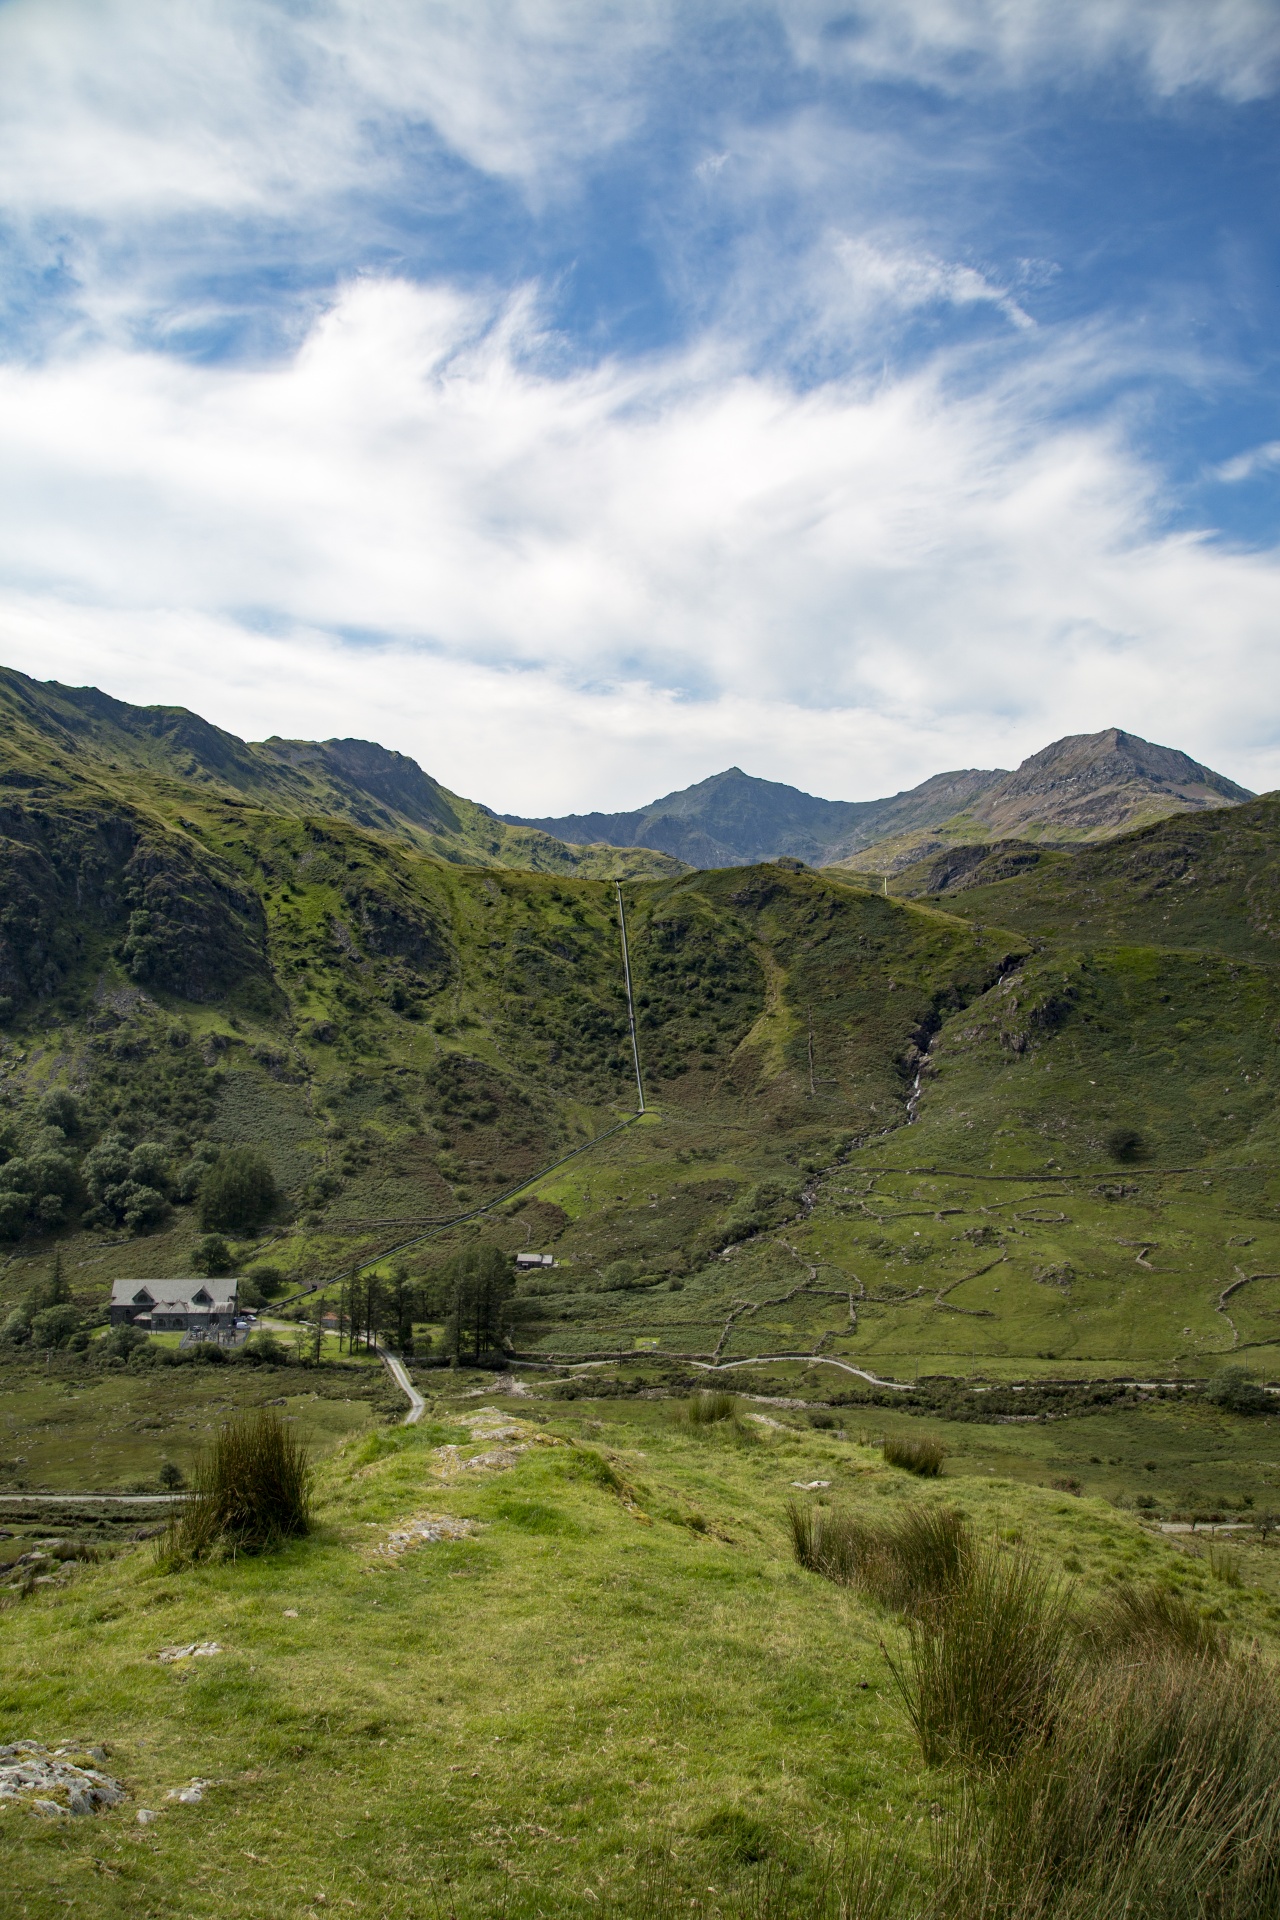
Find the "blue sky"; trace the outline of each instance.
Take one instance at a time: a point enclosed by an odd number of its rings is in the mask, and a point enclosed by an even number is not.
[[[870,797],[959,765],[1008,765],[1058,735],[1116,724],[1186,749],[1255,788],[1280,784],[1280,557],[1279,7],[1266,0],[777,0],[777,5],[380,0],[0,0],[0,657],[25,670],[147,701],[183,702],[245,735],[359,733],[412,753],[448,784],[504,809],[534,812],[635,804],[732,763],[836,797]]]

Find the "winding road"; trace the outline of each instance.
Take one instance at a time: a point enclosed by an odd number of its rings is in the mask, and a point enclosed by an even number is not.
[[[413,1425],[420,1421],[425,1410],[425,1400],[414,1386],[402,1361],[397,1356],[381,1347],[377,1347],[378,1356],[410,1403],[402,1424]]]

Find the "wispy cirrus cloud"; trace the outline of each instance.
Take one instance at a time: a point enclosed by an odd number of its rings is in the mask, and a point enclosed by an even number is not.
[[[17,664],[76,658],[81,629],[142,694],[121,636],[145,632],[151,698],[186,698],[237,731],[296,731],[315,685],[340,690],[341,731],[381,731],[455,785],[525,812],[571,805],[635,802],[657,780],[674,785],[767,735],[770,771],[851,798],[923,776],[944,761],[1016,755],[1052,734],[1110,723],[1164,731],[1246,779],[1271,777],[1256,691],[1269,661],[1280,574],[1273,558],[1232,554],[1158,528],[1159,483],[1107,428],[1048,424],[1013,391],[953,392],[938,368],[886,383],[853,381],[802,391],[713,349],[569,373],[546,370],[531,302],[488,308],[453,291],[369,279],[347,287],[289,360],[261,369],[195,367],[113,349],[0,373],[7,448],[0,466],[0,611]],[[489,752],[495,733],[514,743],[523,700],[547,753]],[[226,669],[234,658],[276,663],[259,677]],[[633,756],[600,752],[629,738]]]
[[[1275,440],[1247,450],[1219,464],[1212,469],[1212,477],[1226,483],[1237,483],[1251,479],[1260,474],[1280,470],[1280,440]]]
[[[1269,0],[1075,0],[1068,6],[1057,0],[856,0],[846,6],[828,0],[778,0],[801,57],[825,62],[835,56],[852,68],[948,89],[1021,85],[1046,78],[1065,88],[1124,63],[1136,79],[1164,98],[1189,89],[1205,89],[1237,102],[1267,97],[1280,82],[1280,20]]]
[[[959,762],[1008,762],[1056,733],[1117,723],[1172,739],[1254,785],[1280,777],[1280,694],[1268,677],[1280,579],[1271,536],[1233,545],[1193,517],[1157,428],[1248,384],[1248,432],[1219,423],[1213,452],[1175,450],[1196,477],[1267,481],[1272,441],[1224,461],[1222,451],[1263,436],[1265,353],[1208,337],[1206,313],[1267,332],[1262,283],[1238,235],[1218,246],[1266,138],[1257,104],[1276,83],[1280,26],[1262,0],[831,0],[717,0],[693,10],[662,0],[226,0],[10,0],[0,11],[0,186],[10,238],[0,292],[0,653],[33,671],[97,680],[135,699],[183,699],[244,733],[362,731],[414,753],[452,784],[516,811],[631,803],[732,760],[835,794],[866,796]],[[1206,156],[1234,125],[1255,129],[1199,223]]]

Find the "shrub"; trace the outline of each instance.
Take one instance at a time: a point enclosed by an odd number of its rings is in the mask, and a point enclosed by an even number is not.
[[[640,1269],[633,1260],[619,1259],[608,1264],[601,1273],[600,1282],[603,1290],[630,1290],[638,1284],[641,1278]]]
[[[207,1169],[200,1186],[200,1216],[202,1227],[211,1232],[237,1231],[254,1232],[274,1208],[278,1197],[274,1177],[265,1159],[251,1148],[233,1148],[226,1151]]]
[[[941,1472],[947,1448],[934,1436],[901,1436],[886,1438],[882,1445],[882,1456],[886,1464],[897,1467],[921,1477],[937,1477]]]
[[[1123,1163],[1131,1163],[1141,1156],[1144,1144],[1142,1135],[1131,1126],[1116,1126],[1109,1131],[1105,1139],[1106,1150],[1113,1159]]]
[[[1212,1403],[1226,1410],[1248,1415],[1260,1414],[1272,1411],[1272,1397],[1252,1380],[1246,1368],[1238,1365],[1229,1365],[1219,1370],[1207,1390],[1208,1397]]]
[[[114,1132],[106,1134],[85,1158],[82,1170],[84,1180],[96,1204],[85,1218],[85,1225],[125,1225],[138,1233],[161,1222],[168,1210],[167,1190],[169,1185],[167,1150],[155,1142],[144,1141],[131,1149],[121,1134]]]
[[[735,1419],[738,1412],[738,1400],[734,1394],[724,1391],[705,1391],[694,1394],[686,1404],[686,1416],[690,1423],[707,1425]]]
[[[1133,1920],[1269,1920],[1280,1908],[1280,1841],[1274,1785],[1280,1765],[1280,1714],[1272,1681],[1262,1670],[1171,1659],[1117,1669],[1112,1665],[1061,1699],[1050,1737],[1027,1745],[1018,1764],[993,1778],[980,1809],[973,1795],[942,1844],[936,1903],[937,1920],[1059,1920],[1108,1920],[1122,1914]]]
[[[219,1235],[210,1234],[197,1241],[190,1256],[190,1264],[196,1273],[211,1277],[228,1274],[235,1264],[228,1242]]]
[[[247,1269],[247,1277],[251,1279],[263,1300],[270,1300],[276,1297],[285,1287],[285,1275],[279,1267],[268,1263],[259,1263]]]
[[[982,1766],[1010,1761],[1025,1743],[1046,1734],[1070,1664],[1073,1646],[1068,1597],[1030,1556],[989,1543],[970,1551],[960,1577],[948,1581],[934,1600],[908,1617],[908,1649],[905,1661],[890,1664],[928,1765],[958,1760]]]
[[[261,1408],[238,1416],[221,1428],[210,1448],[200,1456],[195,1473],[195,1497],[175,1516],[160,1544],[161,1563],[174,1567],[209,1556],[215,1549],[234,1554],[260,1552],[310,1531],[312,1474],[308,1452],[274,1410]]]
[[[65,1303],[44,1308],[33,1316],[30,1330],[31,1344],[38,1350],[64,1348],[80,1328],[81,1314],[72,1304]]]
[[[245,1357],[254,1361],[275,1366],[284,1366],[290,1363],[291,1355],[274,1333],[267,1329],[249,1335],[241,1350]]]
[[[973,1543],[966,1523],[958,1510],[950,1507],[912,1507],[891,1521],[871,1525],[847,1513],[790,1502],[786,1510],[795,1554],[799,1563],[839,1584],[856,1587],[882,1604],[911,1611],[935,1604],[951,1586],[965,1578],[972,1563]]]
[[[1142,1586],[1126,1583],[1101,1596],[1081,1630],[1085,1645],[1096,1657],[1115,1658],[1136,1653],[1151,1657],[1172,1653],[1199,1659],[1220,1659],[1226,1656],[1227,1638],[1175,1590],[1156,1584]]]
[[[29,1307],[20,1304],[10,1311],[0,1332],[0,1338],[6,1345],[17,1346],[25,1345],[30,1341],[32,1316]]]
[[[78,1132],[82,1122],[80,1106],[75,1096],[66,1089],[54,1089],[45,1095],[39,1103],[37,1110],[38,1118],[43,1125],[57,1127],[64,1135],[71,1136]]]
[[[100,1349],[103,1354],[126,1360],[136,1351],[149,1343],[149,1336],[126,1322],[110,1329],[101,1342]]]

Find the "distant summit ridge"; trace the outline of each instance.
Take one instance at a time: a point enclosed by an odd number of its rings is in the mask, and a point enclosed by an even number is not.
[[[1237,804],[1252,797],[1249,791],[1180,752],[1113,727],[1097,733],[1064,737],[1026,759],[1014,771],[963,769],[936,775],[915,788],[881,800],[850,802],[825,800],[781,783],[754,778],[735,767],[632,811],[531,819],[507,814],[509,823],[540,830],[572,844],[599,841],[658,850],[696,866],[741,865],[786,856],[863,871],[890,872],[949,845],[1015,837],[1060,844],[1109,837],[1174,812]]]
[[[104,784],[117,799],[149,797],[175,807],[184,788],[288,814],[342,819],[455,864],[520,868],[607,878],[672,875],[683,865],[704,869],[743,866],[785,857],[882,876],[959,848],[1006,842],[1064,845],[1107,839],[1175,813],[1233,806],[1253,798],[1248,790],[1183,753],[1116,728],[1058,739],[1014,769],[958,769],[936,775],[912,789],[871,801],[834,801],[750,775],[736,765],[638,809],[543,818],[504,815],[447,790],[410,756],[349,736],[314,742],[280,737],[249,743],[181,707],[131,705],[91,687],[68,687],[0,667],[0,790],[52,791],[85,783]]]
[[[1029,757],[987,794],[973,812],[1002,834],[1024,825],[1043,824],[1060,830],[1046,837],[1072,838],[1122,830],[1135,813],[1148,814],[1157,795],[1188,809],[1241,802],[1254,796],[1247,790],[1177,750],[1154,744],[1115,727],[1096,734],[1067,736]]]
[[[606,840],[617,846],[648,846],[700,867],[743,865],[787,855],[814,865],[829,864],[887,834],[940,825],[999,780],[1002,770],[962,770],[936,775],[915,789],[879,801],[841,802],[816,797],[787,785],[750,776],[736,766],[633,811],[565,816],[553,826],[543,820],[504,815],[510,824],[536,828],[572,843]]]

